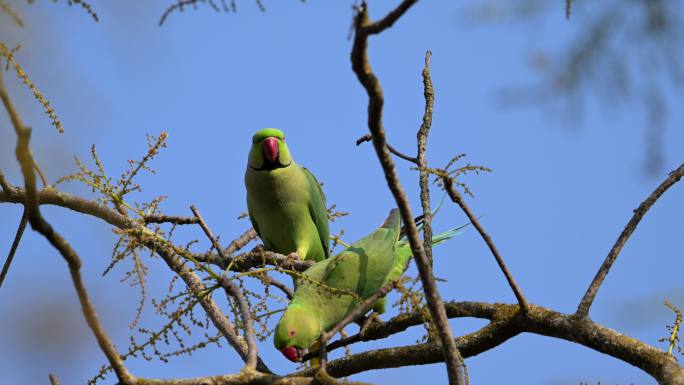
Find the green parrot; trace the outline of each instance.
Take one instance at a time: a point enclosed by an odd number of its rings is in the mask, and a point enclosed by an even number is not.
[[[274,345],[285,357],[294,362],[300,361],[306,350],[315,343],[322,332],[329,330],[342,320],[366,298],[388,283],[398,279],[403,273],[412,254],[410,247],[405,240],[399,240],[401,221],[398,209],[393,209],[382,226],[369,235],[357,241],[336,256],[319,262],[307,269],[298,280],[294,297],[276,327],[274,341]],[[461,228],[457,228],[433,237],[433,244],[438,244],[455,236]],[[374,305],[373,310],[380,314],[384,313],[386,299],[382,298]]]
[[[295,163],[285,142],[284,132],[274,128],[265,128],[253,135],[245,177],[249,217],[252,224],[267,250],[283,254],[297,252],[301,259],[319,261],[329,257],[329,233],[328,220],[324,194],[319,183],[309,170]]]

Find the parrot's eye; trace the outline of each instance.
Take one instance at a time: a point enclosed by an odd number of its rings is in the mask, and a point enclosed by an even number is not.
[[[288,333],[288,334],[290,337],[294,337],[296,334],[296,330],[294,329],[290,329]]]
[[[285,136],[283,136],[282,140],[285,141]]]

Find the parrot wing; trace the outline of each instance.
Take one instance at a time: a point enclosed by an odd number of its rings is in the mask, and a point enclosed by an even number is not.
[[[383,285],[392,267],[395,263],[395,253],[401,221],[398,210],[393,209],[388,218],[382,226],[369,235],[356,242],[335,257],[327,264],[323,279],[326,285],[351,291],[363,298],[371,295]]]
[[[325,255],[325,259],[329,257],[329,228],[325,196],[319,183],[313,174],[306,168],[302,166],[302,169],[306,175],[309,182],[309,192],[310,200],[308,206],[309,212],[318,232]]]

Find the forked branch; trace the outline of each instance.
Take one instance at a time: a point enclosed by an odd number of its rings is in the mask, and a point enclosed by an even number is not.
[[[25,208],[28,214],[29,222],[33,229],[45,237],[49,242],[62,256],[68,265],[73,284],[80,302],[82,312],[101,349],[106,356],[120,381],[125,384],[129,384],[134,378],[125,366],[119,354],[100,321],[83,282],[80,270],[82,262],[75,250],[70,245],[48,222],[44,220],[40,212],[40,204],[36,195],[35,161],[32,156],[29,145],[31,130],[24,125],[7,92],[0,72],[0,98],[9,116],[17,136],[16,157],[20,164],[24,180],[26,195]]]
[[[369,60],[367,50],[369,35],[379,33],[393,25],[416,1],[406,0],[384,18],[374,23],[370,21],[367,4],[364,2],[358,7],[354,22],[355,28],[355,37],[351,55],[352,67],[358,79],[365,89],[369,97],[368,114],[368,126],[376,153],[382,167],[389,188],[393,195],[405,226],[408,240],[419,271],[430,313],[440,338],[450,384],[465,384],[465,374],[462,369],[464,362],[455,344],[441,298],[436,285],[429,260],[421,243],[416,226],[413,222],[413,214],[405,193],[398,178],[394,164],[387,149],[385,133],[382,122],[384,99],[382,88],[379,81],[373,72]]]
[[[256,368],[257,360],[257,350],[255,341],[253,324],[248,305],[246,300],[243,294],[234,282],[226,276],[222,274],[219,284],[223,287],[227,295],[234,298],[238,303],[243,321],[247,343],[248,355],[246,363],[246,369],[253,370]],[[190,206],[192,211],[200,226],[209,240],[211,241],[212,245],[224,259],[226,258],[217,237],[213,233],[204,220],[199,211],[195,206]]]

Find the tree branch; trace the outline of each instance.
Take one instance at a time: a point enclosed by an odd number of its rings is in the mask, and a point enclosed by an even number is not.
[[[115,210],[97,202],[86,199],[51,188],[36,191],[36,197],[39,204],[54,205],[99,218],[113,226],[123,230],[131,230],[141,226],[139,222],[124,216]],[[264,264],[277,266],[283,269],[302,272],[312,266],[314,262],[289,259],[284,255],[268,251],[264,251],[257,247],[252,251],[231,257],[226,260],[216,253],[191,254],[196,260],[213,264],[223,269],[231,265],[231,271],[242,272]],[[0,191],[0,203],[26,204],[26,191],[21,188],[12,188],[8,191],[6,190]],[[155,240],[150,240],[150,245],[159,243]]]
[[[382,116],[384,101],[382,88],[370,65],[367,50],[369,35],[378,33],[389,27],[417,1],[405,0],[384,18],[374,23],[370,22],[366,3],[362,3],[358,10],[355,19],[355,37],[351,55],[352,67],[358,79],[365,89],[369,97],[368,116],[368,125],[376,153],[384,172],[387,183],[393,195],[401,214],[402,219],[406,227],[408,240],[421,277],[426,299],[439,336],[441,341],[450,384],[457,384],[461,385],[465,383],[465,376],[462,370],[463,360],[454,342],[446,314],[435,281],[429,261],[421,244],[416,227],[412,220],[413,216],[404,191],[398,179],[393,161],[386,148],[385,132],[382,123]]]
[[[0,287],[1,287],[7,274],[25,229],[28,221],[28,210],[24,207],[17,231],[16,233],[7,258],[0,273]]]
[[[3,191],[9,191],[13,190],[13,188],[6,179],[4,175],[0,169],[0,187],[2,187]]]
[[[145,223],[170,223],[180,225],[197,224],[198,222],[196,218],[192,217],[175,216],[165,215],[148,215],[143,218]]]
[[[59,379],[57,377],[54,373],[50,373],[49,376],[49,378],[51,385],[60,385]]]
[[[393,154],[403,159],[415,164],[418,162],[417,158],[409,156],[397,150],[392,146],[388,143],[386,143],[387,149]],[[356,140],[356,145],[358,146],[361,144],[372,140],[372,135],[367,134]]]
[[[319,381],[312,376],[308,377],[283,377],[275,375],[264,374],[256,372],[250,372],[244,371],[237,374],[229,375],[211,376],[191,378],[163,379],[139,378],[137,385],[322,385]],[[359,382],[345,381],[344,384],[349,385],[366,385],[366,383]]]
[[[247,354],[246,369],[253,370],[256,368],[257,360],[257,350],[254,336],[254,332],[252,320],[246,300],[243,294],[235,284],[229,278],[222,274],[219,283],[224,289],[227,295],[235,298],[238,303],[243,321],[247,343]],[[222,249],[217,237],[213,233],[204,220],[199,211],[194,205],[190,207],[197,221],[209,240],[211,241],[212,245],[218,252],[222,258],[227,259],[223,253]]]
[[[101,323],[91,302],[80,273],[81,259],[70,245],[41,215],[39,202],[36,196],[35,162],[32,156],[29,145],[31,130],[23,124],[20,117],[10,99],[2,80],[2,76],[0,72],[0,98],[9,115],[17,137],[17,143],[15,153],[23,174],[26,192],[25,208],[28,214],[29,222],[33,229],[45,237],[49,242],[62,256],[68,265],[73,284],[78,296],[82,312],[101,349],[106,356],[120,381],[126,385],[135,379],[128,371]]]
[[[504,275],[515,296],[523,311],[526,312],[528,308],[528,304],[521,290],[503,260],[491,238],[486,232],[475,215],[468,206],[460,193],[453,185],[453,180],[448,176],[443,176],[442,179],[445,190],[454,203],[458,205],[466,215],[470,221],[474,226],[487,245]]]
[[[224,253],[231,256],[237,251],[241,249],[245,246],[251,241],[257,238],[257,233],[252,227],[246,231],[239,237],[230,242],[229,246],[225,249]]]
[[[678,364],[676,360],[665,352],[587,319],[582,319],[570,314],[563,314],[543,307],[530,304],[527,313],[522,313],[518,304],[493,304],[478,302],[450,302],[445,305],[450,318],[469,317],[488,319],[492,322],[476,332],[457,338],[455,342],[464,357],[470,357],[483,353],[500,345],[516,335],[527,332],[561,339],[580,344],[594,350],[622,360],[645,371],[662,384],[684,384],[684,370]],[[331,361],[327,365],[327,370],[330,375],[341,377],[372,370],[443,362],[444,358],[439,341],[435,342],[367,351]],[[420,325],[423,321],[419,312],[397,316],[389,321],[371,325],[365,333],[366,340],[385,338],[413,326]],[[310,368],[290,375],[303,376],[314,375],[316,368]]]
[[[433,261],[432,250],[432,236],[433,234],[431,226],[432,216],[429,186],[429,176],[427,170],[426,149],[429,132],[431,126],[434,103],[434,92],[430,72],[430,63],[431,51],[428,50],[425,55],[425,65],[422,72],[424,87],[425,109],[421,126],[417,133],[417,164],[419,171],[420,198],[423,215],[423,246],[426,255],[431,265]]]
[[[624,246],[636,228],[640,221],[651,207],[669,188],[680,180],[684,174],[684,163],[676,169],[669,173],[668,177],[640,204],[638,208],[634,210],[634,214],[624,229],[611,249],[600,267],[577,308],[576,315],[580,317],[587,317],[589,310],[596,295],[607,274]]]

